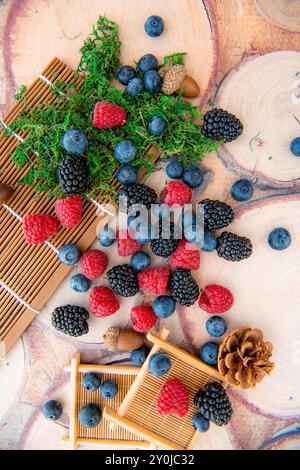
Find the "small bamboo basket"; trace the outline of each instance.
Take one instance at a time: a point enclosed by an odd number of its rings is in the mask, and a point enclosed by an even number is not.
[[[10,198],[0,208],[0,297],[5,300],[0,303],[0,357],[4,357],[33,319],[35,314],[39,312],[72,268],[61,264],[55,251],[67,243],[75,244],[84,252],[96,240],[97,232],[111,219],[112,214],[104,208],[105,204],[115,205],[104,192],[99,191],[92,200],[85,200],[81,222],[73,229],[65,229],[61,227],[57,235],[50,240],[52,247],[46,243],[39,245],[30,245],[26,243],[22,230],[22,220],[26,214],[40,212],[55,215],[55,198],[49,198],[44,194],[37,198],[31,188],[19,185],[19,181],[29,169],[25,167],[18,169],[12,161],[11,157],[19,144],[27,137],[27,133],[16,130],[14,135],[7,135],[4,130],[13,124],[21,113],[28,112],[36,105],[43,107],[49,103],[58,107],[65,106],[63,91],[68,83],[74,83],[78,89],[82,83],[82,78],[75,78],[74,70],[55,57],[41,73],[27,90],[24,96],[4,119],[0,121],[0,182],[12,187],[14,191]],[[157,149],[151,147],[148,151],[154,154],[153,161],[157,160],[159,154]],[[114,177],[111,183],[111,187],[118,191],[120,184]],[[60,83],[61,93],[55,93],[53,86]],[[139,175],[140,180],[145,174],[145,170],[140,170]]]
[[[112,422],[128,430],[137,434],[142,438],[149,441],[159,449],[178,450],[189,450],[193,449],[199,436],[192,426],[192,417],[196,410],[193,403],[194,394],[208,382],[217,381],[222,383],[222,378],[216,369],[207,365],[189,353],[166,341],[169,332],[163,328],[159,337],[151,333],[147,333],[147,338],[153,345],[149,355],[140,370],[126,396],[117,411],[108,406],[104,409],[103,416]],[[172,378],[176,378],[182,381],[189,393],[189,410],[184,419],[169,415],[165,416],[160,416],[156,408],[159,393],[165,381]],[[172,363],[170,371],[162,377],[157,378],[150,374],[148,370],[149,357],[159,351],[168,354]]]
[[[90,372],[100,373],[102,381],[112,379],[118,384],[118,393],[116,397],[108,402],[112,410],[117,410],[133,383],[140,369],[136,367],[125,366],[121,365],[106,365],[80,364],[80,354],[76,353],[72,359],[71,364],[65,367],[65,371],[70,372],[71,391],[70,418],[70,431],[69,436],[63,438],[63,442],[68,443],[71,449],[76,449],[80,446],[128,447],[133,448],[150,449],[154,447],[151,444],[135,433],[127,430],[123,427],[112,423],[103,417],[99,425],[94,428],[86,428],[81,425],[78,419],[79,410],[88,403],[96,403],[102,411],[109,400],[102,399],[99,390],[91,393],[82,387],[81,382],[83,374]]]

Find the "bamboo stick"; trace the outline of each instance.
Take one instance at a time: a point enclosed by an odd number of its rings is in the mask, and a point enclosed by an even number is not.
[[[201,371],[206,373],[210,376],[220,381],[223,380],[217,369],[214,368],[206,364],[202,361],[191,354],[185,351],[180,348],[165,341],[160,337],[156,336],[152,333],[148,333],[146,337],[148,340],[155,344],[158,348],[163,349],[168,352],[174,354],[177,358]]]
[[[178,445],[170,440],[163,437],[145,428],[137,423],[132,421],[125,417],[119,415],[119,414],[108,408],[104,408],[103,412],[103,416],[113,422],[119,425],[124,427],[130,431],[138,434],[146,440],[152,441],[159,449],[176,450],[184,450],[184,448]]]
[[[78,422],[77,409],[78,387],[78,369],[80,362],[80,353],[75,353],[72,359],[71,364],[71,397],[70,420],[70,445],[73,450],[78,448],[77,436]]]
[[[148,371],[148,366],[151,355],[157,352],[161,347],[155,344],[151,349],[149,354],[141,368],[135,380],[126,396],[118,410],[119,416],[124,416],[127,410],[131,404],[138,389],[141,385],[144,380],[146,375]],[[166,329],[162,329],[159,336],[163,339],[166,339],[170,332]]]
[[[94,438],[78,438],[77,441],[78,444],[84,446],[110,446],[114,447],[119,446],[139,448],[149,449],[153,448],[151,443],[144,441],[134,441],[118,439],[111,440],[107,439],[101,439],[101,440]],[[62,438],[62,442],[66,443],[70,443],[70,436],[66,436]]]
[[[130,375],[137,375],[141,369],[139,367],[119,365],[114,365],[92,364],[79,364],[78,368],[78,372],[82,373],[93,372],[105,373],[109,374]],[[70,372],[73,364],[69,364],[64,367],[64,371]]]

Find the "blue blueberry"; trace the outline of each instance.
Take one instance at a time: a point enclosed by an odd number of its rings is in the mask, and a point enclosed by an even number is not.
[[[290,234],[289,231],[284,228],[276,228],[269,234],[268,241],[270,247],[276,250],[284,250],[288,248],[290,246],[292,239]]]
[[[130,80],[131,80],[137,76],[136,70],[131,66],[122,66],[118,69],[117,74],[117,80],[123,85],[127,86]]]
[[[104,247],[110,247],[114,243],[116,238],[115,231],[106,224],[104,228],[102,229],[98,238],[99,243]]]
[[[204,178],[203,171],[198,168],[198,167],[194,166],[190,166],[184,170],[183,176],[183,180],[189,187],[194,188],[198,188],[203,182]]]
[[[196,430],[199,432],[205,432],[209,430],[210,424],[209,420],[208,420],[199,412],[197,413],[195,413],[192,418],[192,424],[195,430]]]
[[[165,220],[169,219],[170,215],[170,207],[166,204],[156,204],[152,205],[152,211],[154,216],[158,219]]]
[[[203,362],[204,362],[209,365],[216,366],[217,364],[218,353],[219,349],[219,345],[215,342],[209,341],[202,345],[199,351],[199,355]]]
[[[158,67],[158,61],[156,57],[154,55],[150,54],[146,54],[140,58],[138,65],[139,70],[144,74],[149,71],[152,70],[156,70]]]
[[[148,17],[144,25],[145,30],[148,35],[152,37],[156,37],[160,36],[163,32],[164,28],[164,22],[162,18],[158,16],[154,15]]]
[[[61,417],[62,413],[62,406],[58,401],[54,400],[50,400],[43,404],[42,408],[42,412],[45,418],[54,421],[58,420]]]
[[[191,225],[194,227],[196,226],[197,220],[196,215],[194,212],[190,211],[183,211],[179,219],[181,224],[183,228],[185,228]]]
[[[121,163],[128,163],[134,160],[137,152],[137,150],[135,146],[132,141],[128,140],[124,140],[126,141],[122,141],[117,144],[114,150],[114,155],[117,161]]]
[[[206,252],[211,252],[215,250],[217,246],[217,241],[215,236],[210,231],[206,231],[204,232],[204,236],[203,243],[201,249]]]
[[[145,231],[148,227],[148,218],[146,214],[139,212],[141,211],[135,211],[137,212],[133,215],[128,215],[127,222],[128,227],[133,231],[137,231],[141,229],[142,226]]]
[[[148,354],[147,348],[143,346],[141,348],[133,350],[130,357],[131,361],[135,366],[140,367],[142,366],[146,359]]]
[[[141,78],[137,77],[132,79],[129,82],[126,90],[129,96],[134,97],[138,95],[143,93],[145,89],[144,85],[144,81]]]
[[[141,223],[138,228],[132,229],[132,234],[135,240],[139,243],[143,245],[150,243],[152,236],[152,228],[151,224],[149,224]]]
[[[183,166],[180,162],[176,160],[173,160],[167,165],[166,169],[166,173],[169,178],[174,179],[180,179],[182,176],[184,171],[184,167]]]
[[[151,263],[151,259],[148,253],[141,251],[139,251],[133,255],[131,259],[130,264],[136,271],[139,271],[148,267],[149,267],[150,263]]]
[[[193,224],[191,224],[184,227],[184,236],[186,240],[192,243],[202,243],[203,241],[203,232],[201,228],[197,225]]]
[[[76,292],[80,293],[84,293],[88,291],[90,289],[91,285],[91,281],[82,274],[76,274],[72,276],[70,280],[70,285],[72,289]]]
[[[112,399],[117,395],[118,391],[118,386],[115,381],[109,380],[107,380],[103,382],[100,388],[100,394],[102,398],[107,399]]]
[[[67,244],[65,245],[64,245],[59,249],[58,254],[60,260],[63,264],[73,266],[77,265],[81,256],[81,252],[80,252],[79,248],[72,244]]]
[[[149,370],[152,375],[156,377],[159,377],[164,375],[170,370],[171,366],[171,361],[168,355],[164,353],[156,353],[152,355],[151,355],[149,363]]]
[[[207,320],[206,325],[206,329],[209,335],[213,337],[220,337],[224,335],[227,329],[227,324],[225,320],[219,316],[213,316]]]
[[[122,185],[131,185],[136,183],[137,181],[138,173],[138,169],[135,167],[128,165],[124,165],[119,168],[119,169],[117,173],[116,178]]]
[[[171,296],[163,295],[158,297],[153,301],[152,308],[157,317],[161,318],[165,318],[168,317],[174,313],[176,306],[176,302]]]
[[[129,215],[127,219],[127,224],[130,229],[131,224],[133,229],[137,226],[138,228],[139,226],[138,221],[134,226],[133,223],[137,220],[135,219],[139,218],[139,214],[135,214],[137,215]]]
[[[79,419],[80,423],[83,427],[90,428],[96,427],[100,422],[101,418],[101,411],[98,405],[96,404],[90,403],[81,408],[79,412]]]
[[[158,116],[154,116],[148,125],[148,130],[150,134],[158,137],[162,135],[166,129],[167,127],[167,121],[164,119]]]
[[[300,157],[300,137],[296,138],[291,142],[290,149],[293,155],[297,157]]]
[[[242,202],[246,201],[252,198],[254,190],[253,185],[249,180],[245,179],[240,179],[234,183],[231,189],[231,195],[233,199],[237,201]]]
[[[97,390],[100,386],[101,385],[101,381],[99,375],[96,373],[90,372],[85,374],[84,374],[82,378],[82,384],[83,388],[89,391],[93,392]]]
[[[149,93],[154,94],[159,93],[161,90],[161,78],[159,74],[156,70],[150,70],[144,74],[144,82],[145,88]]]
[[[82,154],[86,152],[88,147],[88,140],[86,135],[83,131],[75,129],[71,129],[66,132],[63,137],[62,142],[64,148],[68,153],[73,154]]]

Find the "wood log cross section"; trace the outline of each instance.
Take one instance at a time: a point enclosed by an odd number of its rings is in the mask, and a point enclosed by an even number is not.
[[[211,283],[225,284],[234,294],[236,304],[226,317],[229,329],[246,326],[262,328],[266,339],[274,344],[275,370],[255,390],[244,392],[228,389],[235,410],[233,419],[228,427],[220,429],[215,427],[194,445],[199,449],[228,449],[285,448],[299,447],[299,430],[296,424],[299,420],[300,408],[297,386],[299,379],[298,351],[299,325],[297,315],[300,305],[298,291],[300,212],[299,195],[300,161],[289,153],[288,145],[292,137],[299,136],[299,106],[290,100],[298,76],[300,47],[299,38],[299,2],[292,0],[154,0],[85,0],[83,9],[81,0],[54,0],[50,2],[9,0],[0,4],[0,23],[3,28],[3,43],[0,58],[0,70],[5,86],[0,88],[0,115],[7,125],[16,117],[16,108],[11,112],[14,93],[21,83],[34,86],[28,92],[39,97],[40,103],[49,92],[45,83],[36,77],[57,54],[69,67],[53,61],[62,77],[70,77],[78,62],[80,46],[101,13],[119,23],[122,43],[122,62],[130,64],[149,51],[160,58],[175,51],[187,52],[186,71],[200,84],[201,96],[193,101],[204,110],[209,101],[239,115],[246,129],[241,139],[222,147],[218,153],[205,158],[205,184],[193,194],[195,201],[206,198],[224,200],[234,207],[237,217],[230,230],[253,239],[254,255],[248,260],[238,264],[228,263],[218,258],[216,253],[201,253],[201,269],[194,274],[201,287]],[[41,311],[1,364],[0,409],[0,448],[42,449],[47,448],[64,449],[61,438],[66,435],[68,407],[68,375],[62,372],[64,366],[77,350],[86,364],[105,363],[130,359],[125,352],[108,353],[100,338],[109,326],[128,326],[131,305],[125,301],[117,315],[103,320],[90,318],[90,333],[79,340],[66,338],[52,329],[49,315],[56,306],[67,302],[88,306],[88,295],[75,294],[70,290],[68,272],[60,266],[50,247],[26,248],[26,257],[22,259],[31,281],[27,286],[19,276],[18,250],[22,245],[20,222],[4,207],[0,208],[1,231],[0,277],[2,282],[33,308]],[[207,316],[195,306],[189,309],[177,308],[175,315],[159,323],[170,330],[170,341],[197,353],[200,345],[209,339],[205,331]],[[39,203],[33,200],[30,190],[18,189],[17,181],[21,175],[8,158],[19,143],[13,136],[8,139],[0,134],[1,156],[0,182],[11,185],[15,191],[7,205],[22,218],[29,210],[53,210],[53,201]],[[5,288],[0,286],[1,324],[7,334],[15,323],[20,335],[35,316],[26,317],[26,309]],[[52,242],[56,249],[67,241],[77,243],[83,250],[95,240],[96,207],[87,201],[82,223],[70,238],[70,232],[61,231]],[[292,234],[292,245],[287,252],[275,252],[267,246],[267,233],[276,226],[285,226]],[[231,184],[242,176],[252,179],[255,187],[254,199],[240,206],[230,196]],[[40,404],[51,398],[58,398],[64,406],[64,413],[57,427],[45,420],[40,412]],[[144,20],[151,14],[159,14],[165,19],[166,28],[161,38],[150,38],[143,31]],[[159,193],[165,182],[165,162],[160,161],[154,174],[147,183]],[[113,246],[111,257],[114,264],[124,262]],[[51,269],[38,285],[46,258]],[[42,292],[46,305],[35,294],[35,288]],[[7,341],[8,349],[13,342]]]

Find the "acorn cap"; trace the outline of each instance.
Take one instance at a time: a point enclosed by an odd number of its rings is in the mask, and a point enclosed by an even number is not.
[[[184,66],[180,64],[176,64],[178,65],[173,66],[165,73],[162,88],[162,92],[166,94],[167,95],[171,95],[177,91],[180,87],[183,81],[186,74],[186,70]]]
[[[108,350],[113,351],[118,349],[118,338],[120,329],[116,327],[112,327],[107,330],[105,335],[103,337],[105,343]]]
[[[145,339],[143,335],[131,329],[122,329],[115,327],[110,327],[107,331],[103,338],[106,344],[107,349],[111,351],[120,350],[127,350],[131,351],[132,350],[137,349],[143,345]]]

